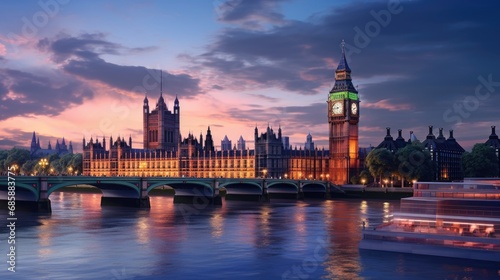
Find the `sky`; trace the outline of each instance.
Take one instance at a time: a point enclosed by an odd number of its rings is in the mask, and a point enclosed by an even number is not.
[[[181,136],[205,134],[210,125],[216,146],[227,135],[234,145],[241,135],[252,149],[254,128],[264,131],[269,124],[276,132],[279,126],[293,147],[303,147],[307,134],[311,134],[317,147],[328,149],[327,97],[334,83],[334,72],[341,55],[340,43],[344,40],[346,55],[360,98],[359,146],[378,146],[390,126],[393,138],[401,128],[406,140],[412,130],[420,141],[426,138],[429,124],[434,126],[434,135],[442,127],[447,138],[449,130],[454,130],[454,137],[468,151],[476,143],[487,141],[493,125],[500,127],[498,110],[500,103],[500,38],[498,34],[500,1],[445,1],[441,0],[381,1],[259,0],[112,1],[41,0],[37,1],[4,0],[0,2],[0,149],[29,146],[33,130],[39,136],[42,147],[63,137],[73,143],[75,151],[81,151],[82,139],[132,136],[134,148],[142,148],[142,100],[147,95],[153,107],[160,94],[160,71],[163,71],[163,95],[170,111],[177,95],[181,104]]]

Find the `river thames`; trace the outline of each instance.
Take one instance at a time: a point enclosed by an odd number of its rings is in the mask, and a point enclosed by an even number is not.
[[[223,206],[212,206],[201,203],[193,205],[173,204],[173,198],[166,196],[151,197],[151,209],[147,210],[108,207],[100,208],[100,194],[86,193],[54,192],[50,197],[52,204],[52,215],[19,214],[16,229],[16,273],[8,271],[8,263],[4,261],[0,279],[246,279],[448,279],[459,280],[500,279],[500,263],[490,263],[413,255],[359,250],[358,245],[361,235],[363,221],[370,227],[388,220],[399,207],[399,201],[367,200],[350,200],[302,201],[261,203],[225,201]],[[6,261],[8,228],[0,229],[2,252]],[[1,218],[6,222],[7,216],[2,213]]]

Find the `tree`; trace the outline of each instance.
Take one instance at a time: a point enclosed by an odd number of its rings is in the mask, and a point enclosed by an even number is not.
[[[8,150],[8,155],[4,163],[4,168],[7,168],[6,169],[11,166],[16,165],[17,165],[19,169],[22,165],[30,159],[30,152],[27,150],[16,148],[12,148],[9,152]]]
[[[498,162],[494,149],[485,144],[475,144],[471,152],[465,152],[462,156],[462,165],[465,177],[494,177],[498,176],[499,169]]]
[[[69,163],[70,166],[72,166],[73,170],[79,174],[83,173],[82,172],[82,163],[83,161],[82,154],[78,153],[79,154],[73,154],[71,161]]]
[[[25,174],[23,175],[29,175],[37,173],[35,169],[38,164],[38,160],[27,160],[21,167],[21,173]]]
[[[367,183],[373,182],[374,178],[373,177],[370,173],[369,170],[365,169],[363,170],[362,170],[359,176],[362,183],[369,184]]]
[[[351,177],[350,180],[351,184],[356,185],[360,182],[360,180],[359,176],[355,175]]]
[[[65,172],[65,168],[62,163],[62,159],[57,159],[50,162],[50,168],[52,175],[59,175]]]
[[[5,160],[7,159],[8,155],[8,151],[2,150],[0,150],[0,174],[1,174],[6,171],[7,171],[7,167],[5,165]]]
[[[376,149],[371,151],[368,155],[366,159],[366,164],[369,170],[373,177],[380,177],[380,181],[382,181],[382,176],[390,176],[396,169],[395,161],[394,156],[391,152],[384,148]]]
[[[397,171],[400,176],[408,181],[416,180],[425,181],[431,181],[434,179],[435,165],[431,158],[430,154],[420,142],[414,142],[397,151],[396,156],[398,167]]]
[[[60,162],[62,167],[63,167],[65,171],[63,172],[66,172],[67,168],[72,165],[71,162],[73,159],[74,154],[66,154],[60,158]]]

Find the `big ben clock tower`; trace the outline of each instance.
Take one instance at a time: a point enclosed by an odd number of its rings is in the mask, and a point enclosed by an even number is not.
[[[327,103],[328,107],[329,139],[329,149],[330,153],[329,172],[330,177],[333,183],[341,185],[349,183],[352,176],[357,175],[359,168],[358,143],[358,127],[360,110],[359,109],[359,102],[358,92],[352,84],[351,75],[351,71],[346,60],[344,48],[345,44],[342,40],[342,56],[335,72],[335,83],[329,94]]]

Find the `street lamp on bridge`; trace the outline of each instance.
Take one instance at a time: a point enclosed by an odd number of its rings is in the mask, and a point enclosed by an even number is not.
[[[42,158],[39,162],[38,164],[41,166],[42,172],[41,172],[43,175],[43,172],[45,169],[49,164],[48,160],[46,158]]]
[[[17,164],[15,164],[11,166],[10,170],[15,174],[17,174],[17,170],[19,169]]]
[[[263,177],[266,178],[267,178],[267,172],[268,170],[267,169],[263,169],[262,171],[263,173]]]

